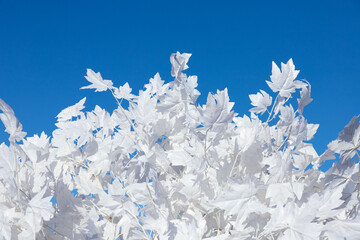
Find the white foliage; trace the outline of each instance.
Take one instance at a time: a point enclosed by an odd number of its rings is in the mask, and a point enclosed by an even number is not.
[[[112,114],[96,105],[93,111],[83,113],[85,98],[60,112],[57,117],[56,129],[49,138],[44,132],[39,136],[27,137],[13,111],[4,101],[0,100],[0,117],[9,136],[9,144],[0,144],[0,240],[19,239],[189,239],[259,239],[358,239],[360,232],[359,209],[359,169],[360,129],[359,118],[355,116],[334,141],[328,145],[328,150],[319,156],[310,142],[320,125],[308,123],[303,114],[305,106],[311,102],[311,85],[306,81],[296,80],[298,73],[291,59],[280,68],[273,62],[271,81],[266,81],[273,93],[262,91],[249,95],[252,106],[249,116],[238,117],[233,110],[234,103],[230,102],[227,89],[208,95],[206,105],[199,105],[196,101],[200,93],[196,88],[198,84],[197,76],[187,76],[183,71],[187,69],[191,54],[178,52],[171,56],[173,82],[165,83],[158,73],[134,96],[128,82],[115,89],[111,80],[104,80],[100,74],[88,69],[86,79],[92,84],[81,88],[103,91],[109,90],[119,106]],[[342,160],[325,173],[318,170],[322,162],[334,158],[335,153]],[[300,90],[300,99],[292,105],[292,94]],[[124,102],[128,103],[128,109],[123,107]]]
[[[59,122],[71,120],[73,118],[71,117],[76,117],[82,114],[84,114],[80,111],[85,108],[84,106],[85,100],[86,102],[86,97],[82,99],[79,102],[72,106],[66,108],[60,112],[57,116]]]
[[[274,93],[279,91],[279,95],[286,98],[290,97],[292,93],[294,93],[296,88],[300,88],[306,85],[300,81],[295,80],[300,71],[296,70],[295,71],[295,66],[291,58],[287,63],[288,64],[281,63],[281,72],[279,68],[273,61],[272,65],[272,70],[271,81],[266,81],[269,86]]]
[[[10,135],[9,138],[10,141],[19,141],[23,139],[26,135],[26,134],[27,133],[22,131],[22,125],[15,116],[14,112],[10,106],[5,103],[1,98],[0,101],[0,109],[3,113],[0,113],[0,119],[3,123],[5,127],[5,131]]]
[[[125,98],[123,99],[129,100],[135,96],[131,94],[132,89],[130,87],[128,83],[127,82],[122,86],[121,86],[117,89],[115,89],[115,97],[119,99]]]
[[[255,107],[251,109],[250,110],[250,111],[263,114],[271,104],[272,102],[272,97],[264,91],[263,90],[259,90],[261,91],[255,95],[256,94],[250,94],[249,97],[252,102],[250,103]]]
[[[87,76],[84,77],[92,84],[83,87],[80,89],[95,89],[95,92],[99,92],[109,90],[107,89],[113,88],[113,84],[111,80],[104,80],[99,72],[97,73],[90,69],[87,69]]]

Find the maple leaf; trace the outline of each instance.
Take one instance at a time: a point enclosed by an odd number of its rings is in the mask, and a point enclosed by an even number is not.
[[[192,55],[188,53],[184,53],[180,54],[178,51],[175,55],[175,53],[171,54],[170,61],[172,65],[171,74],[172,77],[176,77],[177,78],[181,73],[183,71],[189,68],[187,64],[188,61],[191,56]]]
[[[11,238],[11,226],[10,219],[8,218],[6,213],[1,208],[0,215],[0,240],[10,240]]]
[[[205,231],[206,226],[206,222],[203,217],[201,213],[190,210],[189,209],[185,215],[180,219],[173,220],[171,221],[176,227],[176,235],[174,239],[174,240],[191,239],[201,239]]]
[[[327,225],[326,223],[325,229],[327,230],[324,235],[328,237],[330,239],[357,239],[360,235],[360,215],[356,215],[355,219],[346,219],[342,220],[336,219],[334,221],[330,221]]]
[[[4,179],[8,178],[11,179],[16,171],[16,161],[14,161],[14,156],[12,150],[11,152],[11,148],[4,144],[6,143],[1,143],[0,148],[0,179]]]
[[[58,121],[62,121],[60,122],[71,120],[73,116],[74,117],[81,115],[81,110],[85,108],[84,106],[85,100],[86,102],[86,97],[85,97],[82,99],[77,103],[71,106],[64,109],[56,116],[58,119]]]
[[[26,132],[22,132],[22,125],[16,117],[12,108],[8,105],[1,99],[0,100],[0,110],[4,112],[0,114],[0,118],[3,123],[5,127],[5,131],[10,135],[9,140],[12,141],[20,141],[26,136]]]
[[[288,126],[292,124],[295,118],[295,114],[296,115],[292,106],[290,105],[291,106],[286,106],[280,107],[280,117],[279,115],[280,120],[278,125],[284,126]]]
[[[300,200],[303,193],[304,188],[304,184],[302,183],[295,182],[291,183],[289,182],[287,183],[279,183],[269,184],[269,185],[266,192],[266,198],[270,198],[270,203],[273,204],[279,205],[281,206],[288,202],[289,198],[293,199],[296,195],[296,198]]]
[[[269,233],[281,232],[279,239],[286,240],[290,239],[297,240],[312,240],[319,239],[322,227],[320,224],[314,223],[312,221],[314,218],[314,209],[307,205],[299,208],[294,202],[290,202],[285,205],[285,208],[281,205],[271,210],[271,218],[265,227],[263,234],[265,235]]]
[[[239,229],[250,213],[261,213],[266,212],[267,208],[262,204],[256,196],[257,190],[255,183],[251,182],[240,183],[234,180],[230,181],[229,189],[224,189],[224,192],[217,197],[212,203],[212,205],[224,210],[226,216],[237,216],[236,223],[236,227]]]
[[[338,138],[330,143],[328,144],[328,148],[332,151],[340,154],[340,159],[341,157],[342,162],[352,159],[360,148],[360,130],[359,117],[354,116],[350,122],[346,125],[342,132],[340,132]]]
[[[252,105],[255,107],[249,110],[252,112],[259,113],[261,113],[261,116],[267,109],[267,107],[271,105],[272,101],[272,97],[264,91],[262,90],[260,90],[260,92],[256,94],[253,94],[249,95],[250,100],[252,101],[251,104]]]
[[[276,62],[272,62],[272,70],[271,81],[266,81],[266,82],[272,90],[274,92],[279,92],[280,97],[285,97],[287,98],[291,96],[291,93],[294,93],[296,88],[303,87],[304,85],[305,84],[299,81],[294,81],[300,71],[296,70],[295,71],[295,66],[291,58],[287,63],[288,64],[281,63],[281,72],[279,68],[275,63]]]
[[[234,103],[229,102],[229,100],[228,91],[226,87],[225,90],[221,91],[218,90],[216,94],[215,95],[209,94],[207,98],[207,102],[206,104],[201,111],[202,113],[202,121],[205,127],[210,128],[216,124],[217,125],[222,125],[232,121],[232,120],[235,115],[235,114],[232,110],[231,112],[233,105],[234,107]]]
[[[44,188],[34,196],[30,201],[26,210],[25,220],[30,226],[34,233],[38,232],[42,227],[42,223],[43,221],[47,221],[51,219],[54,213],[54,208],[53,208],[51,200],[52,196],[50,196],[43,198],[44,195],[47,189],[45,188]]]
[[[336,188],[327,187],[321,194],[316,193],[309,197],[309,200],[307,204],[312,206],[315,210],[314,212],[319,220],[324,220],[329,218],[333,218],[335,216],[340,213],[341,209],[336,209],[345,201],[341,200],[342,196],[342,190],[344,190],[340,187]]]
[[[92,84],[79,88],[81,89],[95,89],[95,93],[96,92],[106,91],[108,89],[112,89],[113,88],[113,84],[111,80],[105,80],[102,78],[100,72],[96,73],[92,70],[91,69],[87,69],[87,76],[84,77]]]
[[[306,86],[302,87],[302,89],[300,93],[301,98],[296,100],[298,100],[298,112],[301,114],[303,114],[303,110],[305,106],[312,102],[314,100],[310,97],[311,91],[311,86],[308,82],[308,89]]]
[[[113,130],[118,123],[114,119],[114,117],[111,117],[109,113],[104,109],[100,108],[97,104],[92,112],[91,112],[87,114],[87,118],[92,122],[93,126],[93,130],[98,131],[102,136],[110,134],[114,131]],[[98,130],[101,128],[101,131]]]
[[[185,90],[189,96],[190,96],[193,101],[197,100],[196,99],[200,94],[200,93],[196,88],[198,85],[197,80],[197,76],[189,76],[185,82],[184,84],[185,86]]]
[[[131,89],[129,85],[127,81],[124,85],[119,87],[120,88],[115,88],[115,89],[114,93],[116,98],[120,99],[125,98],[123,99],[130,100],[132,98],[134,98],[134,96],[135,95],[131,94],[132,88]]]

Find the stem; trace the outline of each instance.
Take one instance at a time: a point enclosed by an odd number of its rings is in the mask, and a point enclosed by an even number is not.
[[[126,113],[124,109],[121,104],[121,102],[119,102],[114,93],[112,89],[110,88],[108,88],[112,94],[116,101],[121,111],[124,115],[133,129],[134,129],[135,134],[140,138],[140,134],[137,132],[137,128],[135,128],[135,126],[133,122],[132,122],[130,118]],[[129,135],[129,137],[135,144],[136,145],[141,149],[141,151],[145,153],[145,151],[140,147],[142,146],[138,145],[136,141]],[[143,129],[143,133],[147,136],[147,135],[144,131]]]
[[[51,230],[52,231],[60,235],[66,239],[70,239],[69,240],[71,239],[69,238],[64,235],[60,233],[56,230],[51,227],[45,223],[44,222],[44,226],[45,226]]]
[[[283,141],[282,144],[278,147],[277,151],[279,151],[280,150],[282,146],[286,144],[290,135],[292,128],[292,127],[291,125],[287,136]],[[286,132],[288,130],[287,128]]]
[[[135,219],[137,223],[140,227],[146,237],[146,239],[151,240],[151,237],[149,237],[146,231],[143,227],[139,222],[137,217],[133,215],[133,214],[126,209],[123,209]]]
[[[240,153],[240,151],[239,151],[236,156],[234,160],[234,162],[231,170],[229,176],[230,178],[232,175],[232,173],[235,168],[235,166],[237,162],[238,157]]]
[[[147,189],[149,193],[150,197],[151,200],[153,205],[164,218],[166,220],[167,218],[161,211],[155,203],[155,201],[153,197],[150,189],[148,185],[148,180],[147,178],[146,185]],[[171,206],[170,205],[170,209],[169,209],[172,216],[174,218],[172,214]]]
[[[266,119],[266,123],[268,123],[272,114],[273,111],[277,102],[279,94],[278,94],[275,99],[274,102],[274,103],[270,112],[267,121]]]
[[[17,188],[17,197],[19,201],[20,199],[20,193],[21,191],[20,186],[19,175],[20,167],[19,169],[19,164],[16,157],[15,147],[14,145],[16,144],[15,141],[11,141],[10,144],[11,149],[13,156],[14,162],[15,160],[16,165],[15,180]],[[23,213],[23,209],[24,208],[20,207],[21,213]],[[26,193],[25,196],[27,196]]]
[[[214,166],[209,163],[207,156],[207,149],[208,151],[207,144],[207,137],[208,131],[212,128],[213,124],[206,132],[205,137],[204,149],[205,159],[207,163],[208,168],[209,166],[213,168],[215,168]],[[205,173],[207,174],[207,170]]]
[[[117,103],[120,108],[120,109],[125,116],[132,127],[133,127],[134,131],[136,131],[135,128],[134,124],[133,123],[127,115],[124,110],[121,104],[121,102],[119,102],[112,89],[110,88],[108,88],[117,102]]]

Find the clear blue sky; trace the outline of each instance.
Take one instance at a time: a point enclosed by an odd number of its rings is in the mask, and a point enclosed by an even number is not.
[[[111,111],[117,106],[110,94],[78,89],[88,83],[83,77],[88,67],[101,72],[104,78],[113,80],[116,86],[128,82],[136,93],[157,71],[165,81],[171,81],[169,55],[176,51],[193,53],[189,63],[190,68],[187,73],[199,76],[200,103],[205,103],[207,93],[228,87],[231,101],[235,102],[235,109],[240,115],[247,114],[251,106],[248,96],[260,90],[270,91],[265,82],[271,74],[271,61],[285,62],[292,57],[297,68],[301,70],[299,77],[307,79],[312,85],[314,102],[305,108],[305,115],[310,123],[319,123],[320,127],[313,142],[320,155],[325,150],[327,143],[336,138],[339,131],[356,115],[360,114],[359,98],[360,84],[360,1],[213,1],[14,1],[0,0],[0,97],[12,107],[29,137],[44,130],[49,136],[54,129],[55,117],[62,109],[75,103],[86,95],[88,100],[86,105],[90,111],[97,104]],[[7,136],[1,132],[0,141]]]

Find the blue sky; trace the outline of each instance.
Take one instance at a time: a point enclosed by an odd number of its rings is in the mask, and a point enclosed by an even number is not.
[[[122,85],[127,81],[136,93],[157,71],[165,81],[171,81],[169,55],[176,51],[192,53],[187,74],[199,76],[200,103],[205,103],[207,93],[228,87],[231,101],[235,102],[235,111],[241,115],[249,114],[250,102],[248,95],[256,93],[260,89],[270,92],[265,82],[271,74],[271,61],[278,63],[293,59],[296,67],[301,70],[299,78],[304,78],[312,84],[313,103],[306,107],[304,114],[310,123],[319,123],[320,127],[313,142],[319,154],[323,152],[329,142],[333,140],[354,115],[360,114],[359,100],[360,82],[360,1],[161,1],[0,1],[0,97],[12,107],[29,137],[44,130],[49,136],[54,129],[55,117],[62,109],[75,103],[86,96],[88,111],[97,104],[111,112],[116,106],[111,95],[78,89],[88,84],[84,77],[87,67],[100,72],[104,78],[113,80],[116,86]],[[0,132],[0,141],[4,140],[7,136]]]

